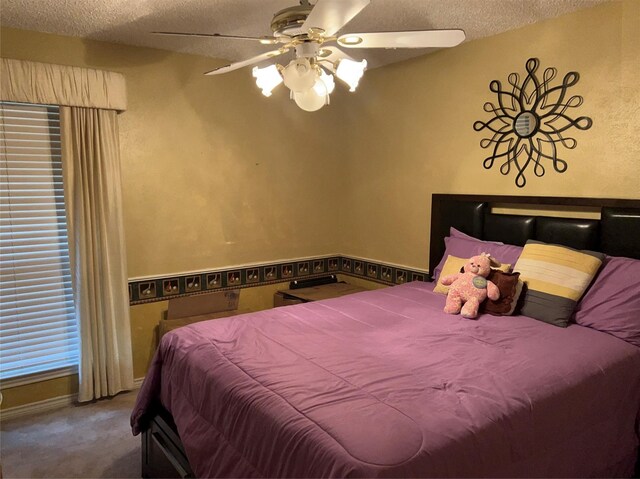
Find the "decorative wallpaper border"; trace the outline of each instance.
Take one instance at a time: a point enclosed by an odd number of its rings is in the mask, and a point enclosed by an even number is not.
[[[390,285],[401,284],[411,281],[429,281],[428,272],[363,259],[339,255],[339,256],[309,258],[273,263],[239,267],[181,275],[157,277],[130,281],[128,285],[130,305],[134,305],[167,300],[173,298],[224,290],[253,287],[298,280],[315,278],[332,274],[342,274]]]

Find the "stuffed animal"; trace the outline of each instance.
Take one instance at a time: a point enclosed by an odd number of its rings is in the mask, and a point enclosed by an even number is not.
[[[460,273],[444,277],[440,282],[444,285],[451,285],[448,292],[444,312],[451,314],[456,314],[461,313],[462,317],[472,319],[477,316],[480,304],[488,297],[492,300],[497,300],[500,295],[498,287],[492,282],[486,279],[490,272],[493,259],[486,252],[472,258],[465,265]]]

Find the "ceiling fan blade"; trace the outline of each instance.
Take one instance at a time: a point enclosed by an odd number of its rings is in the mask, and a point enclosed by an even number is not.
[[[337,41],[340,46],[347,48],[432,48],[453,47],[463,42],[465,38],[465,34],[463,30],[455,29],[450,30],[403,31],[397,32],[355,33],[346,34],[339,37]]]
[[[370,3],[370,0],[318,0],[304,23],[300,28],[300,33],[304,33],[308,32],[310,28],[319,28],[323,30],[327,36],[332,36],[342,28]]]
[[[151,34],[173,36],[201,37],[204,38],[214,38],[235,39],[242,40],[257,41],[263,44],[275,44],[281,42],[280,38],[272,37],[256,37],[246,36],[228,35],[216,33],[209,34],[205,33],[176,32],[167,32],[155,31]],[[284,40],[289,38],[285,38]]]
[[[236,70],[250,65],[255,64],[268,59],[282,54],[288,51],[288,48],[281,48],[281,49],[268,52],[250,58],[245,60],[220,67],[205,73],[205,75],[214,75],[221,74]]]

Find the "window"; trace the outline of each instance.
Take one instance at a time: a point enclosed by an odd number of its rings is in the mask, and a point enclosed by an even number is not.
[[[77,366],[79,358],[79,335],[73,300],[62,174],[59,110],[58,106],[0,102],[0,203],[2,212],[0,218],[0,380]]]

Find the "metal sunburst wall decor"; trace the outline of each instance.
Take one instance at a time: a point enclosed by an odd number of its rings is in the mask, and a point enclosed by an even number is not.
[[[588,130],[592,125],[592,119],[583,115],[573,120],[566,111],[581,106],[583,102],[582,96],[575,95],[566,100],[568,90],[579,82],[579,74],[571,71],[565,75],[560,85],[551,86],[557,75],[557,69],[552,67],[545,69],[540,80],[537,73],[540,63],[537,58],[530,58],[526,63],[526,76],[521,83],[519,73],[511,73],[508,77],[508,82],[511,86],[504,90],[500,81],[494,79],[490,84],[490,90],[497,95],[497,106],[490,102],[485,103],[484,110],[494,115],[488,122],[476,121],[473,126],[477,132],[487,128],[493,136],[481,140],[480,144],[483,149],[492,148],[491,155],[484,160],[483,167],[490,170],[496,161],[501,162],[500,171],[503,175],[508,175],[513,167],[517,170],[515,185],[521,188],[526,184],[525,172],[531,166],[536,177],[542,177],[546,171],[545,164],[551,164],[556,172],[562,173],[567,170],[567,162],[558,157],[558,146],[573,149],[578,145],[576,139],[564,136],[567,130],[574,127],[580,130]]]

